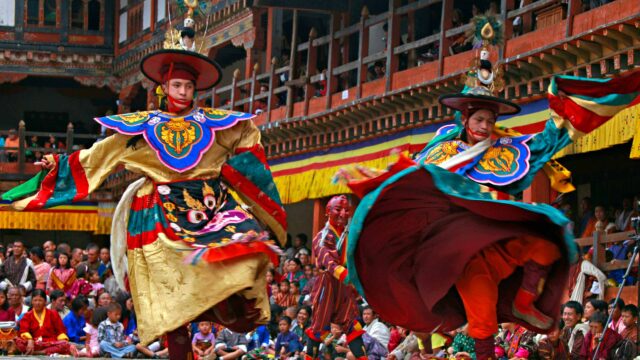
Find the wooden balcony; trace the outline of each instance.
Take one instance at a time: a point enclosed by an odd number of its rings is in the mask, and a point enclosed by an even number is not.
[[[461,90],[461,78],[476,55],[473,50],[451,55],[445,53],[453,42],[470,28],[469,24],[454,28],[450,22],[453,4],[451,0],[421,0],[399,7],[394,0],[389,0],[391,11],[373,16],[364,8],[358,23],[340,28],[338,14],[331,14],[331,28],[328,34],[316,34],[313,29],[307,42],[299,43],[292,38],[292,63],[278,68],[278,59],[273,59],[267,71],[261,71],[256,64],[250,77],[241,80],[239,71],[235,71],[232,83],[200,96],[201,101],[210,98],[214,106],[252,112],[260,101],[267,107],[255,120],[263,132],[263,141],[270,159],[352,142],[448,119],[451,114],[437,103],[439,94]],[[640,2],[633,0],[618,0],[583,13],[578,8],[579,1],[540,0],[515,10],[514,1],[503,0],[499,16],[505,26],[505,44],[493,51],[494,61],[504,66],[506,87],[501,96],[523,102],[543,97],[552,74],[567,74],[583,76],[608,76],[640,66]],[[416,22],[412,17],[415,10],[442,2],[442,32],[403,43],[398,25],[400,17],[409,17],[409,23]],[[382,22],[388,25],[387,48],[373,55],[368,53],[369,30]],[[341,54],[341,48],[352,38],[357,38],[358,57],[352,61],[345,61]],[[372,64],[383,60],[386,76],[367,82],[367,73]],[[420,53],[426,46],[441,49],[431,60],[418,61]],[[318,73],[317,53],[328,53],[328,62],[325,73]],[[524,33],[514,37],[513,21],[521,18]],[[409,59],[407,68],[400,71],[399,62],[401,56]],[[258,90],[260,82],[268,84],[268,91],[260,94]],[[287,96],[286,105],[278,107],[276,99]],[[317,88],[326,88],[326,94],[317,97]],[[278,79],[284,74],[288,80],[283,83]]]

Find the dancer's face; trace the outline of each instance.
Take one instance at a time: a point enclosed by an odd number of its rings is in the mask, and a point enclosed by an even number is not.
[[[496,118],[493,112],[489,110],[481,109],[476,111],[467,119],[463,119],[463,123],[467,132],[468,141],[472,144],[483,141],[484,140],[491,136],[496,122]]]
[[[164,92],[168,95],[177,100],[185,102],[189,102],[193,100],[194,94],[195,89],[194,82],[190,80],[180,79],[171,79],[162,86]],[[182,110],[190,105],[184,105],[176,103],[176,107],[180,110]]]

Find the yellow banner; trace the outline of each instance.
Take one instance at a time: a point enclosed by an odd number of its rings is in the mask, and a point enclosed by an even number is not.
[[[630,157],[634,159],[640,158],[640,129],[639,125],[640,111],[640,104],[622,110],[610,120],[593,132],[578,139],[568,146],[556,154],[554,158],[558,158],[569,155],[584,153],[605,149],[612,146],[622,144],[634,139],[633,145]]]

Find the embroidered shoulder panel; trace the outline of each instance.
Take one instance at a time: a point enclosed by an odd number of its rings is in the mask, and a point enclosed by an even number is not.
[[[529,160],[531,155],[531,151],[527,143],[532,137],[532,135],[512,137],[504,137],[499,139],[480,156],[473,166],[466,171],[466,176],[479,183],[485,183],[499,186],[503,186],[511,184],[523,178],[529,171],[530,167]]]
[[[153,148],[161,162],[170,169],[179,172],[184,172],[196,166],[204,153],[211,147],[215,138],[215,131],[232,127],[240,121],[251,119],[255,115],[239,112],[208,108],[198,108],[185,116],[179,117],[160,111],[147,111],[94,118],[100,124],[126,135],[137,135],[142,134],[149,145]]]
[[[448,160],[454,156],[468,149],[469,145],[460,140],[452,140],[448,141],[444,141],[437,144],[417,158],[416,161],[421,163],[438,165]]]

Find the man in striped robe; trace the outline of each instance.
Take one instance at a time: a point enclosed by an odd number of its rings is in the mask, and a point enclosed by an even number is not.
[[[353,287],[344,283],[348,271],[343,265],[343,250],[347,246],[343,243],[346,237],[344,233],[350,213],[350,206],[346,197],[342,195],[333,197],[327,204],[326,211],[328,221],[324,229],[313,238],[312,248],[316,267],[321,270],[318,280],[314,285],[311,295],[315,306],[311,326],[306,332],[309,339],[307,343],[306,359],[319,359],[318,351],[321,341],[328,335],[331,323],[338,324],[347,336],[347,343],[350,350],[357,359],[367,359],[362,338],[364,331],[356,319],[358,315],[358,308],[356,303],[357,293]]]

